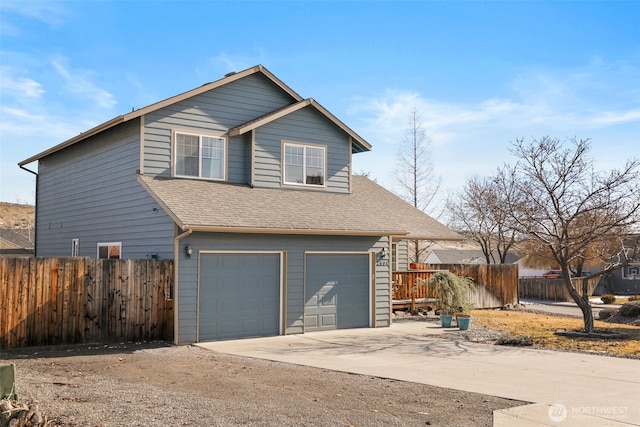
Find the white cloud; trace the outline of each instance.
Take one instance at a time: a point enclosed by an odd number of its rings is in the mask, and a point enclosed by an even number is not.
[[[2,9],[3,15],[9,14],[15,14],[28,17],[44,23],[52,27],[59,27],[63,25],[68,14],[68,10],[62,2],[51,0],[34,1],[24,0],[15,1],[9,0],[3,0]],[[18,27],[13,26],[13,34],[15,35],[19,33]],[[6,17],[3,16],[3,23]]]
[[[3,66],[0,70],[0,91],[4,94],[11,94],[11,96],[19,97],[40,98],[45,92],[41,84],[27,77],[16,77],[12,76],[13,70]]]
[[[52,61],[52,65],[61,77],[65,79],[65,86],[70,92],[94,103],[98,106],[105,109],[111,109],[118,103],[113,95],[106,90],[101,88],[93,82],[95,72],[84,70],[79,70],[73,69],[71,70],[63,63],[67,61],[61,57],[57,57]]]
[[[592,116],[586,124],[592,123],[595,125],[603,125],[605,126],[625,123],[637,121],[640,121],[640,109],[634,109],[636,110],[622,111],[608,111],[600,112]]]
[[[389,89],[373,97],[350,99],[347,111],[359,132],[373,144],[373,152],[354,158],[355,170],[369,172],[384,185],[393,188],[392,173],[397,146],[408,133],[411,110],[415,108],[420,116],[425,134],[431,139],[437,174],[443,176],[442,195],[452,189],[459,189],[467,178],[475,174],[490,175],[502,164],[512,160],[507,148],[516,138],[539,137],[549,135],[563,139],[570,137],[592,138],[595,156],[602,161],[600,167],[611,168],[620,162],[620,153],[636,153],[639,139],[638,131],[629,133],[629,129],[640,122],[640,111],[637,94],[628,82],[640,79],[635,69],[627,67],[625,77],[614,83],[608,76],[589,70],[567,73],[534,71],[517,76],[500,95],[473,103],[427,98],[415,91]],[[613,156],[610,152],[614,142],[617,147]]]

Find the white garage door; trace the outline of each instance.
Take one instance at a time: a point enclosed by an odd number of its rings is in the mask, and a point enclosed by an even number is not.
[[[199,341],[278,335],[280,328],[280,254],[272,253],[201,253],[200,262],[199,308],[198,320]]]
[[[368,327],[370,315],[370,291],[369,254],[307,254],[306,259],[305,282],[305,331],[311,331],[347,328]]]

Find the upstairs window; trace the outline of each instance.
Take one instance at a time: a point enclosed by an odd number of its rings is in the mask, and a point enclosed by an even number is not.
[[[120,259],[121,255],[122,243],[120,242],[113,242],[109,243],[98,243],[97,248],[98,251],[97,256],[100,259]]]
[[[225,159],[226,143],[225,138],[183,133],[175,133],[175,176],[194,177],[219,180],[223,180],[225,176]]]
[[[326,167],[325,157],[326,147],[303,145],[284,143],[284,183],[287,184],[317,186],[321,187],[325,185]]]

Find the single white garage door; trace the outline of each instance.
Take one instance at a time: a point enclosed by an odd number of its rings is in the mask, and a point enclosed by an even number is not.
[[[270,253],[210,253],[201,255],[200,262],[199,306],[198,324],[200,341],[279,335],[280,309],[280,254]]]
[[[305,314],[304,319],[306,332],[311,331],[348,328],[368,327],[370,315],[370,287],[369,254],[306,254],[305,284]]]

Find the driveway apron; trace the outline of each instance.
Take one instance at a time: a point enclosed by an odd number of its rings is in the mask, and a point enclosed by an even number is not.
[[[640,425],[640,361],[636,360],[585,354],[492,345],[443,339],[448,330],[433,322],[398,322],[387,328],[368,328],[326,331],[295,335],[201,343],[197,345],[217,352],[405,381],[420,383],[530,402],[538,404],[519,411],[509,411],[518,419],[517,423],[498,422],[493,425],[522,425],[528,419],[532,425]]]

